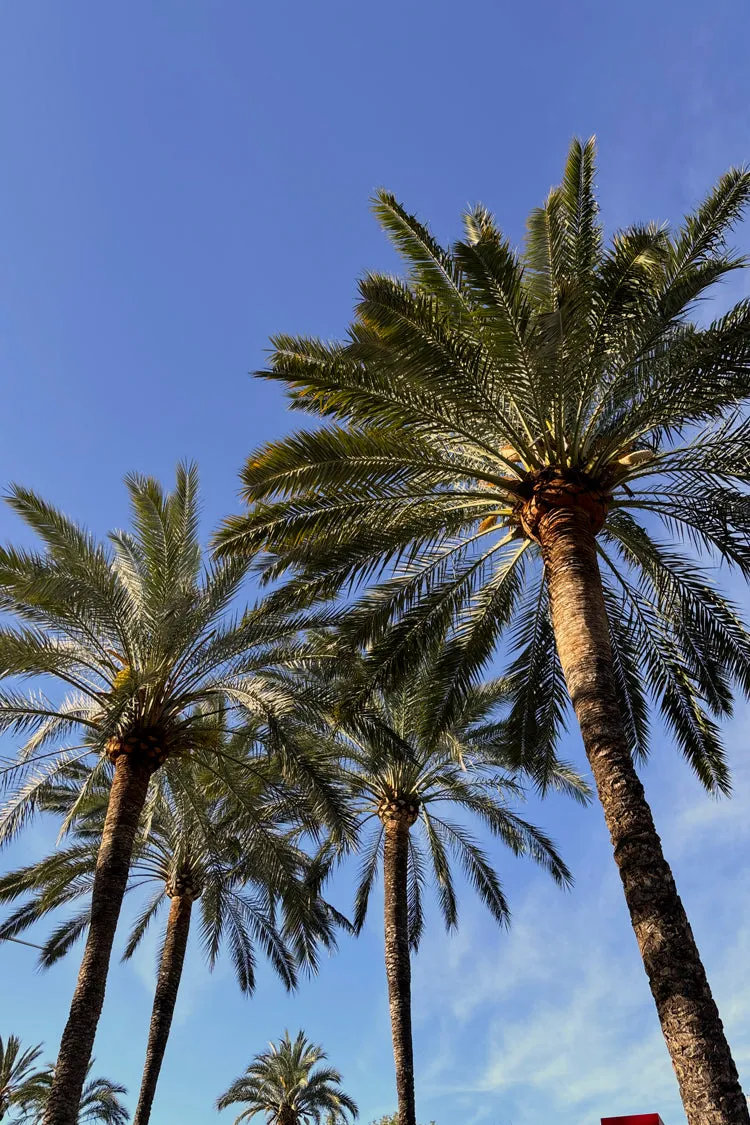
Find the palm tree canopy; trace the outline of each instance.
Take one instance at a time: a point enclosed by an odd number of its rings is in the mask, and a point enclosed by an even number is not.
[[[517,814],[511,805],[523,795],[522,787],[506,767],[503,726],[494,713],[507,694],[504,680],[496,680],[469,688],[451,725],[432,738],[425,738],[431,697],[429,677],[417,675],[392,688],[371,692],[365,705],[362,697],[341,727],[342,754],[359,826],[360,871],[355,901],[354,924],[358,931],[364,924],[372,887],[382,866],[386,818],[394,812],[404,813],[412,826],[409,836],[409,939],[412,949],[417,949],[424,928],[423,893],[429,880],[433,883],[447,930],[458,926],[458,906],[452,860],[457,864],[497,922],[505,926],[511,916],[500,879],[485,851],[465,824],[467,813],[517,856],[527,856],[547,870],[559,885],[569,886],[572,876],[547,835]],[[584,802],[589,790],[569,766],[555,762],[549,782]]]
[[[359,1114],[354,1100],[341,1090],[342,1077],[338,1071],[328,1066],[317,1066],[328,1057],[322,1048],[309,1042],[301,1030],[292,1042],[287,1030],[279,1043],[271,1043],[268,1050],[257,1055],[247,1069],[217,1101],[217,1109],[223,1109],[235,1104],[246,1105],[235,1121],[235,1125],[248,1120],[259,1114],[264,1114],[269,1125],[295,1125],[299,1122],[305,1125],[345,1125]]]
[[[131,958],[152,922],[172,897],[186,895],[199,903],[201,945],[212,969],[223,945],[228,944],[240,988],[249,993],[255,988],[256,946],[263,951],[288,989],[297,986],[298,968],[315,969],[320,945],[335,949],[335,925],[345,921],[316,893],[310,860],[295,839],[306,826],[304,794],[284,784],[277,763],[249,752],[247,736],[236,734],[228,741],[220,779],[194,764],[166,762],[162,770],[154,776],[135,847],[128,885],[131,892],[150,893],[132,926],[123,959]],[[78,809],[69,844],[43,860],[0,877],[0,902],[27,898],[0,926],[1,937],[15,936],[51,911],[84,898],[89,900],[107,804],[107,786],[90,792],[85,804],[78,797],[79,780],[75,778],[48,788],[42,799],[44,809],[66,817],[74,803]],[[84,908],[61,923],[50,936],[40,957],[45,967],[63,957],[89,925],[89,903]]]
[[[41,1072],[33,1067],[42,1052],[42,1044],[23,1050],[20,1039],[14,1035],[9,1035],[5,1041],[0,1036],[0,1121],[11,1108],[23,1104],[38,1088]]]
[[[5,678],[39,677],[50,682],[50,691],[23,691],[12,685],[0,690],[0,731],[11,731],[25,739],[14,766],[3,770],[2,782],[13,791],[0,816],[0,844],[12,838],[36,811],[47,786],[75,766],[80,768],[82,802],[111,776],[110,762],[121,753],[139,754],[154,765],[192,759],[219,776],[227,750],[209,716],[225,715],[258,725],[260,743],[282,755],[286,774],[305,789],[312,823],[343,822],[333,783],[311,761],[300,762],[294,733],[314,711],[313,701],[295,693],[294,666],[301,620],[259,606],[238,613],[235,604],[248,569],[247,559],[204,563],[199,538],[198,478],[195,466],[178,466],[175,490],[166,494],[154,479],[133,475],[126,478],[132,508],[132,531],[113,531],[104,544],[30,491],[14,486],[8,501],[43,542],[42,552],[0,547],[0,606],[13,620],[0,628],[0,675]]]
[[[716,283],[747,264],[725,241],[750,199],[750,171],[731,169],[676,230],[652,224],[630,226],[606,242],[597,216],[594,141],[571,146],[562,182],[529,217],[525,250],[514,251],[487,210],[479,205],[464,215],[465,236],[447,249],[387,191],[375,196],[374,211],[409,268],[406,279],[366,273],[355,319],[342,343],[278,335],[266,376],[286,383],[293,407],[332,421],[268,445],[249,457],[242,476],[250,515],[227,520],[219,541],[222,554],[233,558],[265,548],[265,579],[292,574],[276,603],[311,604],[378,577],[350,621],[355,636],[366,643],[380,677],[395,677],[429,656],[434,662],[432,720],[450,724],[469,685],[487,665],[501,637],[510,643],[508,739],[525,761],[537,760],[542,785],[569,706],[550,624],[537,535],[538,520],[549,507],[568,503],[584,510],[597,537],[623,723],[633,754],[643,757],[649,750],[649,708],[655,702],[699,779],[710,789],[729,790],[729,775],[716,720],[730,712],[734,687],[750,689],[750,639],[739,612],[715,585],[713,569],[719,560],[750,575],[750,425],[739,409],[750,392],[750,299],[744,299],[707,325],[695,320],[698,303]]]
[[[120,1099],[127,1094],[127,1088],[104,1077],[97,1077],[87,1081],[84,1087],[81,1099],[78,1119],[79,1125],[93,1125],[97,1123],[104,1125],[125,1125],[129,1120],[129,1113]],[[31,1095],[24,1100],[22,1110],[18,1125],[41,1125],[46,1107],[54,1075],[54,1067],[48,1065],[40,1074]],[[94,1063],[93,1059],[88,1069],[90,1073]]]
[[[84,1088],[79,1114],[80,1125],[90,1122],[100,1122],[104,1125],[125,1125],[129,1119],[128,1111],[120,1101],[120,1096],[127,1093],[126,1087],[100,1076],[87,1082]]]

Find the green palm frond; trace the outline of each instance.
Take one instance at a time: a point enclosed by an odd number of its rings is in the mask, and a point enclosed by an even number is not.
[[[311,862],[296,840],[306,832],[307,814],[304,793],[289,787],[278,764],[252,754],[253,738],[235,734],[229,739],[222,733],[223,744],[231,746],[235,762],[223,759],[220,773],[171,761],[153,779],[128,879],[130,891],[152,887],[151,897],[133,922],[123,956],[131,958],[150,925],[163,911],[175,887],[184,886],[199,903],[201,941],[211,969],[223,948],[228,950],[242,991],[254,991],[257,947],[267,958],[288,989],[296,986],[298,969],[316,970],[319,946],[335,948],[335,930],[344,920],[320,897],[320,876],[313,877]],[[107,787],[102,783],[82,802],[74,779],[47,788],[42,799],[43,810],[66,816],[71,802],[77,805],[66,846],[38,862],[0,878],[0,903],[22,902],[0,925],[0,936],[15,936],[54,912],[90,897],[106,809]],[[61,921],[46,940],[39,962],[46,967],[63,957],[88,928],[88,906]]]
[[[283,755],[284,772],[296,788],[304,781],[318,826],[346,832],[346,815],[327,770],[320,770],[313,750],[303,763],[297,759],[313,745],[300,735],[320,724],[320,706],[309,691],[298,695],[297,666],[304,649],[303,630],[323,617],[306,619],[265,606],[240,606],[241,589],[250,567],[248,559],[206,560],[199,538],[198,476],[194,465],[179,465],[171,493],[153,479],[132,473],[126,480],[131,506],[131,527],[101,542],[30,490],[13,487],[8,503],[43,542],[38,553],[0,547],[0,605],[6,614],[0,633],[0,677],[10,681],[0,689],[0,730],[21,739],[16,757],[1,768],[0,787],[7,797],[0,814],[0,843],[10,840],[34,818],[48,792],[77,764],[77,782],[84,804],[93,788],[112,780],[107,758],[113,747],[154,745],[159,762],[196,762],[222,776],[220,758],[227,748],[215,740],[203,717],[206,713],[226,713],[226,728],[254,722],[260,754]],[[20,681],[34,677],[33,690],[24,691]],[[75,819],[79,807],[69,802],[66,811]]]
[[[271,599],[278,608],[331,601],[341,609],[346,639],[366,646],[374,682],[383,686],[427,662],[434,674],[428,726],[446,729],[495,653],[501,652],[508,681],[507,737],[542,789],[567,768],[555,760],[568,706],[542,590],[541,553],[521,513],[541,479],[563,480],[600,497],[607,520],[600,538],[609,562],[602,565],[616,685],[631,753],[647,755],[650,710],[661,712],[706,787],[725,791],[729,783],[717,723],[728,711],[734,692],[748,690],[746,624],[715,587],[711,569],[719,561],[750,575],[750,434],[744,405],[750,394],[750,299],[708,322],[694,313],[718,282],[747,264],[730,246],[730,233],[750,204],[750,170],[733,168],[676,228],[638,223],[605,240],[595,194],[595,143],[573,142],[560,184],[530,216],[524,252],[514,250],[485,206],[475,206],[464,217],[464,237],[441,247],[428,228],[385,191],[376,196],[375,213],[405,262],[405,278],[365,274],[356,315],[344,340],[335,342],[279,335],[263,375],[286,384],[292,405],[328,423],[266,446],[248,459],[243,478],[247,514],[228,520],[216,540],[221,557],[254,553],[261,578],[277,584]],[[687,544],[686,554],[660,544],[663,537]]]
[[[104,1077],[89,1078],[84,1085],[80,1102],[77,1120],[80,1125],[92,1125],[96,1123],[103,1125],[127,1125],[130,1115],[121,1100],[122,1096],[127,1094],[127,1090],[124,1086]],[[54,1075],[54,1067],[48,1065],[36,1075],[24,1098],[20,1102],[20,1115],[17,1125],[42,1125]],[[93,1059],[88,1069],[89,1076],[94,1064]]]
[[[278,1043],[271,1043],[267,1051],[257,1054],[242,1076],[236,1080],[217,1101],[217,1109],[223,1109],[238,1104],[245,1107],[235,1119],[235,1125],[262,1113],[269,1125],[320,1125],[324,1118],[328,1125],[346,1125],[358,1116],[357,1104],[341,1089],[342,1076],[334,1067],[318,1065],[326,1060],[326,1055],[322,1048],[309,1041],[301,1030],[293,1041],[287,1031]]]
[[[4,1040],[0,1036],[0,1117],[4,1116],[11,1108],[23,1107],[35,1094],[39,1087],[42,1072],[34,1067],[42,1051],[42,1044],[24,1049],[20,1039],[14,1035],[10,1035]]]
[[[417,950],[424,927],[424,895],[429,885],[435,891],[447,928],[457,925],[458,905],[452,866],[454,860],[497,921],[507,922],[508,912],[500,881],[484,851],[461,824],[445,818],[449,809],[474,817],[515,855],[528,857],[550,872],[559,885],[568,886],[572,877],[552,842],[543,832],[517,815],[511,804],[524,792],[512,773],[518,766],[507,731],[508,684],[503,679],[470,688],[451,725],[430,730],[433,686],[430,673],[402,680],[397,687],[371,689],[368,697],[340,719],[337,733],[359,824],[359,865],[353,922],[358,932],[364,925],[371,894],[383,864],[384,827],[380,813],[394,802],[419,809],[420,813],[409,833],[407,902],[410,946]],[[580,800],[587,800],[588,788],[571,770],[558,778],[550,776],[549,782],[574,791]],[[351,667],[340,670],[346,684],[356,692],[357,677],[366,676],[367,662],[351,656]],[[336,855],[341,860],[349,853],[342,849]]]

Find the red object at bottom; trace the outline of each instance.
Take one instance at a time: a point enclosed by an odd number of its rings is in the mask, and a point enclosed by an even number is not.
[[[648,1114],[641,1114],[601,1118],[601,1125],[663,1125],[662,1120],[658,1114],[654,1113]]]

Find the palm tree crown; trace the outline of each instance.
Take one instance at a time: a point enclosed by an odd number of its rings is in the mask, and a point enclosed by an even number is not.
[[[622,718],[631,749],[638,757],[648,752],[648,699],[658,700],[668,725],[705,786],[726,791],[730,782],[715,718],[730,712],[732,682],[750,689],[750,642],[739,615],[694,558],[656,535],[658,526],[689,541],[690,547],[750,573],[750,425],[735,410],[750,390],[750,299],[703,327],[689,317],[710,286],[746,263],[726,248],[725,235],[750,199],[750,173],[731,170],[677,231],[649,224],[626,228],[605,246],[596,214],[593,143],[573,144],[562,183],[529,218],[525,252],[515,253],[483,206],[465,214],[465,237],[447,250],[389,194],[379,192],[374,210],[409,267],[407,280],[368,273],[360,284],[360,303],[346,342],[331,344],[307,338],[276,337],[269,377],[286,382],[294,407],[339,423],[268,445],[248,460],[242,477],[251,515],[228,520],[220,539],[225,555],[266,548],[269,579],[291,566],[296,576],[284,595],[308,600],[331,595],[390,566],[391,574],[365,598],[362,630],[378,666],[397,674],[444,641],[434,674],[436,714],[447,719],[503,635],[511,642],[513,696],[507,733],[523,754],[548,760],[563,725],[567,702],[542,580],[539,521],[549,509],[567,504],[583,511],[598,540]]]
[[[207,770],[170,762],[154,777],[134,849],[128,884],[131,893],[153,890],[133,923],[122,959],[131,958],[151,924],[174,896],[187,897],[200,905],[202,946],[212,969],[223,946],[228,945],[240,988],[250,994],[255,987],[256,945],[264,951],[287,988],[296,986],[299,966],[315,967],[319,942],[335,948],[334,924],[341,918],[310,890],[310,862],[293,838],[305,821],[305,802],[294,788],[287,792],[273,763],[248,753],[247,737],[238,733],[226,743],[227,757],[222,763],[220,780]],[[52,911],[90,895],[107,806],[107,787],[90,792],[85,803],[78,796],[79,783],[74,779],[48,787],[39,803],[45,810],[68,818],[72,804],[77,807],[70,844],[40,861],[0,877],[0,902],[28,899],[1,923],[0,937],[13,937]],[[63,921],[49,937],[39,960],[47,967],[63,957],[88,926],[89,905]]]
[[[386,826],[390,820],[403,818],[408,828],[408,872],[409,946],[417,950],[424,926],[423,893],[430,872],[446,927],[450,930],[458,925],[458,906],[451,860],[455,860],[494,918],[503,926],[509,922],[509,910],[497,872],[483,848],[462,821],[467,813],[518,856],[529,856],[545,868],[561,886],[570,885],[571,875],[547,835],[518,815],[511,806],[523,793],[517,781],[503,768],[502,725],[493,714],[505,696],[505,681],[494,681],[471,688],[451,726],[429,742],[424,736],[430,699],[429,679],[421,675],[387,691],[371,693],[367,707],[359,707],[342,728],[348,784],[359,816],[361,864],[355,903],[354,924],[359,931],[364,924],[372,887],[382,864]],[[550,781],[583,800],[587,790],[568,767],[557,765]]]
[[[108,779],[107,762],[126,754],[157,767],[172,756],[195,756],[216,771],[216,728],[205,717],[225,712],[273,726],[273,738],[283,738],[283,716],[301,717],[304,701],[292,698],[293,681],[284,671],[294,655],[299,622],[256,608],[238,616],[232,609],[248,568],[244,561],[203,565],[198,534],[198,484],[195,466],[178,467],[175,492],[166,495],[155,480],[134,475],[126,479],[132,504],[133,532],[112,532],[108,548],[32,493],[16,486],[9,497],[10,505],[43,540],[44,553],[0,548],[0,600],[20,624],[0,627],[0,671],[4,677],[46,677],[69,691],[61,700],[38,691],[27,693],[8,688],[0,693],[0,729],[29,735],[18,755],[17,769],[6,771],[5,784],[17,787],[0,816],[0,843],[9,840],[32,815],[49,779],[61,775],[72,762],[88,767],[81,795]]]
[[[79,1109],[78,1120],[79,1125],[127,1125],[129,1114],[121,1100],[121,1096],[127,1094],[127,1088],[104,1077],[97,1077],[87,1081],[84,1086]],[[54,1067],[48,1067],[40,1074],[31,1097],[24,1102],[22,1116],[19,1120],[19,1125],[41,1125],[54,1075]],[[93,1068],[93,1059],[88,1071]]]
[[[36,1091],[40,1081],[40,1071],[34,1069],[34,1065],[41,1054],[42,1044],[24,1050],[18,1037],[10,1034],[4,1042],[0,1036],[0,1122],[10,1109],[24,1104]]]
[[[287,1030],[278,1044],[271,1043],[268,1050],[257,1055],[244,1073],[217,1101],[217,1108],[222,1109],[238,1103],[246,1106],[234,1121],[236,1125],[263,1113],[269,1125],[337,1125],[345,1125],[359,1115],[356,1103],[340,1089],[341,1075],[332,1067],[316,1065],[326,1059],[326,1054],[321,1047],[310,1043],[302,1030],[292,1042]]]

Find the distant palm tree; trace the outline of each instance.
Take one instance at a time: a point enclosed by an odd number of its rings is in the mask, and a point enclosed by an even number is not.
[[[521,794],[520,787],[502,766],[502,728],[494,713],[508,690],[502,680],[472,688],[449,729],[430,739],[425,735],[431,684],[427,677],[417,677],[397,688],[371,693],[367,701],[362,697],[341,722],[344,761],[359,825],[360,876],[355,899],[354,924],[357,931],[363,928],[375,878],[383,871],[385,956],[400,1125],[416,1125],[415,1089],[411,1016],[411,951],[417,950],[424,927],[423,895],[429,872],[447,930],[458,926],[458,905],[452,866],[457,865],[499,925],[508,925],[510,913],[496,868],[464,822],[467,813],[517,856],[526,856],[543,866],[560,886],[570,885],[571,875],[548,836],[513,812],[510,802]],[[569,768],[559,766],[552,781],[581,800],[588,790]]]
[[[131,500],[133,532],[112,532],[106,546],[30,491],[14,486],[8,502],[43,542],[43,552],[0,548],[0,605],[12,621],[0,627],[0,672],[7,677],[44,677],[71,692],[64,698],[9,688],[0,691],[0,728],[30,736],[18,754],[18,769],[3,778],[17,789],[0,815],[0,843],[11,838],[35,812],[47,785],[74,762],[84,767],[81,796],[112,778],[92,892],[90,927],[69,1017],[63,1034],[44,1125],[74,1125],[103,1002],[112,945],[126,885],[133,846],[152,775],[166,762],[200,761],[215,771],[221,754],[204,722],[204,712],[222,708],[245,715],[265,728],[265,740],[284,752],[285,769],[291,775],[299,765],[292,732],[310,706],[294,696],[294,680],[285,673],[293,659],[299,623],[260,607],[238,616],[235,601],[248,568],[247,560],[204,564],[199,537],[198,479],[195,467],[178,467],[175,491],[167,495],[156,480],[139,476],[126,478]],[[297,783],[306,788],[320,821],[333,811],[334,792],[308,762],[298,772]]]
[[[288,1030],[278,1044],[270,1043],[268,1051],[258,1054],[246,1070],[217,1101],[217,1109],[223,1109],[235,1104],[245,1104],[244,1108],[235,1120],[235,1125],[248,1120],[259,1114],[264,1114],[268,1125],[322,1125],[346,1125],[358,1115],[357,1103],[340,1089],[342,1078],[338,1071],[330,1067],[313,1068],[328,1057],[322,1048],[310,1043],[301,1030],[292,1043]]]
[[[256,944],[261,948],[288,989],[296,987],[299,967],[316,968],[318,943],[335,948],[334,924],[342,919],[308,885],[310,862],[294,841],[304,803],[299,793],[286,792],[274,764],[247,756],[247,738],[239,734],[227,742],[227,763],[234,762],[231,800],[227,800],[208,771],[167,762],[152,784],[135,844],[127,889],[157,886],[131,931],[123,959],[131,958],[152,921],[168,900],[170,906],[163,939],[143,1077],[133,1125],[145,1125],[149,1120],[175,1008],[190,933],[193,903],[200,902],[202,947],[212,969],[222,945],[229,943],[237,979],[242,991],[250,995],[255,987]],[[79,803],[71,845],[43,860],[0,878],[0,903],[31,895],[0,927],[0,937],[13,936],[62,905],[90,895],[107,804],[106,789]],[[76,916],[65,920],[46,942],[40,961],[47,967],[63,956],[89,925],[89,905]],[[78,790],[73,783],[59,786],[43,799],[46,809],[67,814]]]
[[[120,1096],[127,1093],[126,1088],[103,1077],[98,1077],[85,1082],[77,1118],[77,1125],[125,1125],[129,1120],[129,1113],[120,1100]],[[18,1125],[41,1125],[52,1085],[54,1074],[54,1067],[47,1067],[40,1076],[30,1097],[24,1102],[22,1115],[18,1120]]]
[[[10,1109],[21,1105],[34,1094],[39,1084],[41,1071],[33,1068],[42,1051],[42,1044],[23,1050],[18,1036],[11,1035],[4,1041],[0,1036],[0,1122],[4,1119]]]
[[[399,1116],[397,1112],[392,1114],[386,1114],[377,1119],[372,1121],[369,1125],[399,1125]],[[431,1121],[428,1125],[436,1125],[435,1121]]]
[[[286,383],[294,406],[334,424],[306,429],[251,454],[242,475],[250,515],[228,521],[220,543],[225,554],[267,552],[266,578],[293,577],[281,596],[288,603],[351,595],[352,587],[382,575],[386,580],[366,595],[354,621],[382,681],[433,658],[434,721],[447,722],[499,643],[506,640],[513,694],[506,733],[522,760],[536,763],[542,785],[572,701],[603,809],[633,926],[690,1125],[749,1125],[750,1115],[706,974],[635,767],[649,751],[649,707],[659,706],[669,731],[707,789],[728,793],[729,776],[716,720],[731,711],[733,689],[750,692],[750,638],[739,613],[716,589],[717,561],[750,575],[750,422],[750,300],[744,299],[709,324],[694,321],[695,310],[713,285],[748,263],[727,246],[727,234],[750,202],[750,170],[731,169],[675,232],[656,224],[631,226],[604,243],[594,188],[595,146],[575,141],[561,183],[529,217],[526,251],[518,255],[481,205],[464,215],[465,236],[446,249],[390,193],[376,195],[375,213],[407,263],[408,277],[365,274],[355,321],[342,342],[278,336],[268,376]]]

